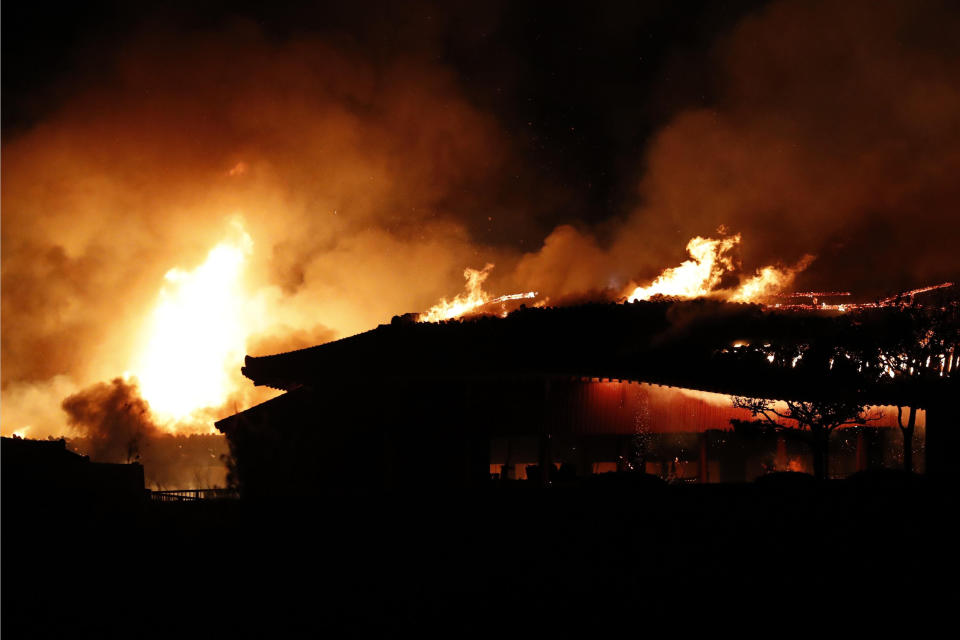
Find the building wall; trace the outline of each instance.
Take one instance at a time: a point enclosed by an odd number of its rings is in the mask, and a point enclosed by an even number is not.
[[[642,469],[668,478],[713,482],[743,482],[774,470],[809,471],[812,466],[806,446],[789,438],[732,431],[730,419],[750,419],[748,411],[732,408],[730,396],[617,381],[530,378],[464,380],[439,378],[427,381],[340,381],[311,388],[301,388],[217,424],[228,436],[234,461],[234,475],[246,495],[298,494],[326,490],[398,488],[424,486],[472,487],[488,482],[492,475],[523,479],[529,468],[544,480],[558,474],[586,475],[609,470]],[[882,418],[859,432],[837,433],[830,467],[835,475],[891,463],[890,448],[899,438],[895,414],[884,408]],[[918,417],[918,440],[922,440],[924,415]]]

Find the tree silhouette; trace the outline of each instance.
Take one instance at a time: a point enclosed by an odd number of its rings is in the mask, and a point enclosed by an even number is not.
[[[814,475],[821,480],[828,477],[830,436],[837,428],[850,425],[861,425],[878,418],[867,415],[867,405],[851,399],[833,400],[799,401],[788,400],[783,402],[784,408],[780,408],[779,403],[771,400],[736,396],[733,400],[734,407],[748,410],[754,418],[760,418],[757,423],[769,425],[777,431],[806,442],[811,446],[814,460]],[[797,422],[795,427],[779,422],[783,420]]]
[[[859,325],[865,329],[858,358],[864,365],[864,372],[878,383],[897,387],[897,408],[898,422],[903,438],[904,470],[913,471],[913,445],[918,405],[922,404],[923,395],[934,381],[951,375],[960,338],[960,323],[958,319],[958,307],[955,302],[942,306],[931,305],[923,306],[912,302],[862,316],[864,321]]]

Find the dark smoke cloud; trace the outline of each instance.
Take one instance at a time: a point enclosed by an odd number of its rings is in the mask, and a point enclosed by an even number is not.
[[[226,485],[226,463],[227,449],[220,435],[173,435],[160,428],[154,421],[147,404],[140,395],[136,384],[118,378],[108,382],[96,383],[64,398],[61,406],[67,417],[67,423],[71,430],[69,443],[71,447],[96,462],[120,463],[139,462],[144,466],[145,480],[149,488],[166,489],[206,488]]]
[[[123,463],[140,460],[141,450],[146,440],[160,436],[160,431],[152,421],[148,405],[139,395],[136,386],[118,378],[108,382],[98,383],[63,399],[62,408],[66,412],[68,425],[89,442],[89,455],[96,461]]]

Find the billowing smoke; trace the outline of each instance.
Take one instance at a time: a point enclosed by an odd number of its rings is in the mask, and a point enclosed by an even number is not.
[[[117,378],[109,382],[96,383],[65,398],[61,406],[67,417],[70,447],[96,462],[122,463],[137,462],[143,464],[146,484],[152,488],[205,488],[213,486],[224,486],[226,479],[223,458],[227,451],[221,437],[210,435],[172,435],[157,425],[146,402],[141,397],[136,384]]]
[[[94,460],[107,462],[130,462],[140,459],[142,447],[146,440],[160,435],[160,431],[151,419],[149,408],[137,392],[136,387],[119,378],[107,382],[98,383],[67,397],[61,404],[66,413],[68,426],[76,430],[80,437],[89,441],[88,451]]]
[[[466,230],[472,217],[487,217],[511,158],[495,121],[463,100],[450,73],[425,61],[399,59],[376,65],[360,54],[313,40],[268,41],[246,24],[217,35],[176,40],[145,36],[132,43],[95,84],[72,87],[72,98],[40,124],[4,143],[2,287],[2,377],[5,432],[30,424],[33,437],[59,432],[63,421],[50,423],[49,407],[57,407],[64,393],[127,371],[167,270],[195,268],[239,219],[255,243],[246,268],[246,286],[270,306],[271,323],[248,347],[254,351],[311,340],[326,339],[367,329],[399,312],[422,310],[461,287],[464,266],[490,260],[501,264],[502,251],[477,245]]]
[[[740,21],[731,32],[718,37],[714,50],[714,105],[679,112],[651,140],[638,182],[639,206],[622,220],[591,231],[557,227],[537,253],[524,256],[517,271],[523,287],[566,292],[597,284],[648,279],[684,259],[686,241],[695,235],[710,236],[721,225],[743,236],[740,256],[746,273],[766,263],[794,264],[808,253],[818,257],[797,280],[798,289],[850,289],[867,298],[955,277],[960,270],[956,254],[960,188],[960,92],[960,14],[956,6],[938,2],[802,1],[775,2]]]
[[[59,432],[65,419],[58,408],[63,397],[128,370],[167,270],[195,268],[238,218],[254,242],[244,285],[267,303],[272,323],[244,346],[259,355],[363,331],[399,313],[421,311],[461,290],[463,268],[497,264],[485,286],[493,294],[535,290],[555,301],[607,297],[683,261],[689,238],[712,235],[721,224],[743,237],[738,258],[746,275],[764,264],[797,265],[807,254],[818,256],[794,283],[800,289],[847,289],[869,296],[952,278],[959,272],[956,254],[960,164],[960,20],[955,6],[934,2],[786,1],[761,8],[715,39],[710,106],[679,110],[650,140],[628,180],[636,183],[637,205],[597,225],[554,219],[541,247],[488,241],[477,231],[495,220],[503,236],[542,225],[542,202],[555,202],[566,186],[533,182],[507,124],[469,101],[456,73],[429,51],[377,61],[346,41],[303,37],[267,38],[248,23],[217,32],[143,33],[98,69],[97,78],[63,88],[64,101],[39,123],[4,140],[2,255],[2,391],[4,433],[30,424],[34,437]],[[241,408],[255,398],[239,392],[211,417]]]

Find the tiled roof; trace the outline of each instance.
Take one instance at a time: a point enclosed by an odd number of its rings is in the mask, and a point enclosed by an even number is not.
[[[786,341],[835,340],[849,327],[844,319],[824,315],[768,312],[757,306],[699,300],[688,302],[645,302],[622,304],[597,304],[545,309],[521,308],[504,318],[484,317],[438,323],[419,323],[398,316],[389,324],[347,338],[301,350],[263,357],[247,357],[242,372],[256,384],[287,390],[332,379],[359,379],[540,376],[585,377],[633,380],[759,397],[797,399],[843,393],[843,381],[827,373],[768,367],[766,362],[718,355],[736,340]],[[888,396],[895,391],[887,384],[879,395]]]

